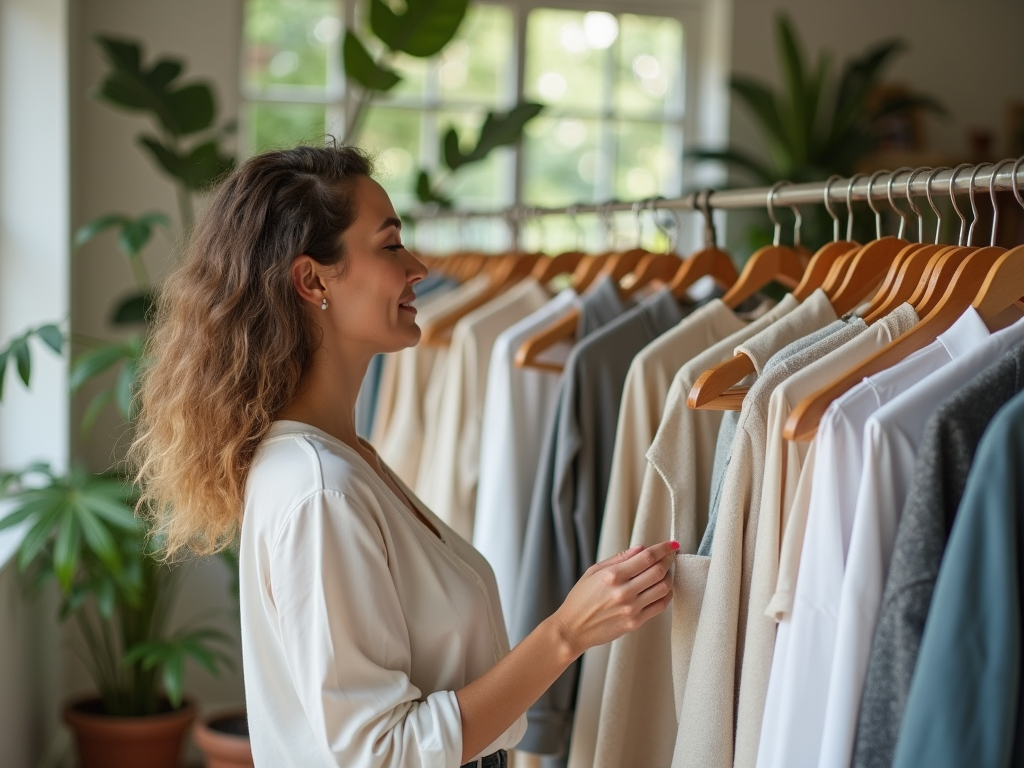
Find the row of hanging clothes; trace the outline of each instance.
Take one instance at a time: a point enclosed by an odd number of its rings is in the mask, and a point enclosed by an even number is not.
[[[633,545],[677,539],[672,608],[631,634],[587,652],[533,706],[520,750],[572,768],[643,766],[738,768],[1017,765],[1023,761],[1021,558],[1024,547],[1024,353],[1024,224],[999,247],[997,185],[1024,208],[1024,158],[993,164],[874,173],[859,193],[876,214],[876,239],[852,241],[853,192],[864,179],[831,179],[814,194],[835,222],[834,239],[814,253],[774,240],[737,269],[716,243],[711,209],[735,192],[702,193],[689,200],[705,217],[706,246],[688,257],[632,249],[623,252],[423,256],[432,273],[416,287],[422,344],[375,360],[359,397],[359,425],[388,463],[431,508],[486,556],[495,572],[511,641],[518,642],[556,609],[587,567]],[[946,193],[961,223],[957,245],[942,245],[935,197]],[[993,207],[989,246],[975,245],[985,191]],[[898,235],[883,236],[878,201],[886,200],[901,220]],[[922,191],[936,214],[936,242],[923,242]],[[904,238],[908,213],[895,200],[901,195],[918,219],[918,243]],[[846,198],[848,239],[842,240],[832,203]],[[786,187],[774,186],[763,198],[771,216]],[[956,197],[967,188],[973,219],[968,223]],[[778,301],[765,297],[772,282],[789,290]]]

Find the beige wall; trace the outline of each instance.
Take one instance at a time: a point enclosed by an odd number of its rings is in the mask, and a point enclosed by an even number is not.
[[[902,38],[909,47],[895,58],[889,77],[940,100],[950,113],[947,119],[927,118],[926,137],[933,149],[955,159],[969,154],[967,132],[979,126],[993,131],[997,138],[990,160],[1006,155],[1005,109],[1009,99],[1024,100],[1024,86],[1019,57],[1020,34],[1024,27],[1024,3],[1014,0],[847,0],[733,0],[732,62],[734,71],[779,82],[779,69],[775,51],[775,18],[778,11],[787,11],[810,54],[825,49],[834,53],[833,65],[865,51],[871,44],[895,37]],[[733,111],[732,134],[735,140],[753,148],[759,146],[742,109]]]
[[[73,26],[72,132],[73,182],[72,223],[76,227],[105,212],[122,212],[135,215],[151,210],[165,210],[179,225],[174,188],[135,144],[137,135],[151,128],[143,117],[117,110],[86,96],[100,81],[107,67],[91,37],[100,33],[143,41],[148,61],[157,54],[174,55],[186,61],[186,75],[213,81],[221,121],[237,116],[241,0],[78,0]],[[72,276],[72,319],[77,332],[114,339],[118,331],[108,323],[109,312],[118,298],[134,290],[130,275],[111,235],[105,235],[74,256]],[[216,622],[237,637],[237,608],[228,593],[228,574],[219,559],[198,565],[184,566],[181,571],[183,585],[173,620],[177,625],[204,611],[211,611]],[[242,703],[241,664],[218,679],[192,663],[187,671],[186,690],[206,710]],[[113,415],[98,424],[83,456],[96,469],[105,468],[123,448],[112,428],[117,422]],[[165,271],[171,260],[174,238],[158,234],[146,257],[154,278]],[[68,653],[64,661],[73,669],[66,691],[89,690],[91,683]],[[87,394],[76,402],[71,423],[77,423]]]

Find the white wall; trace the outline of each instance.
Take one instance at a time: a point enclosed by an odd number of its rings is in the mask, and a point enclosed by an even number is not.
[[[27,327],[66,318],[69,309],[68,284],[69,153],[68,148],[68,13],[66,0],[0,0],[0,346]],[[0,765],[19,768],[35,765],[47,748],[57,727],[58,636],[52,600],[27,600],[21,580],[8,557],[17,542],[10,532],[0,535]],[[67,362],[38,346],[34,347],[32,391],[26,391],[13,375],[7,377],[4,400],[0,407],[0,468],[13,468],[41,458],[60,468],[67,463],[68,448]]]

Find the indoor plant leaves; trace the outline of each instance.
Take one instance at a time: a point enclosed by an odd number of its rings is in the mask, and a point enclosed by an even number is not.
[[[429,57],[439,53],[455,34],[465,15],[469,0],[406,0],[403,13],[397,13],[383,0],[370,0],[370,25],[374,34],[379,38],[393,51],[399,51],[415,57]]]

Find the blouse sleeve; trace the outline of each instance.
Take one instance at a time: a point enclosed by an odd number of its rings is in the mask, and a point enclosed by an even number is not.
[[[462,749],[461,715],[454,691],[439,691],[426,696],[408,678],[411,665],[409,632],[387,562],[388,555],[379,526],[368,513],[342,494],[324,489],[311,496],[292,511],[273,548],[271,559],[271,583],[288,670],[327,765],[349,768],[452,768],[460,765]]]

